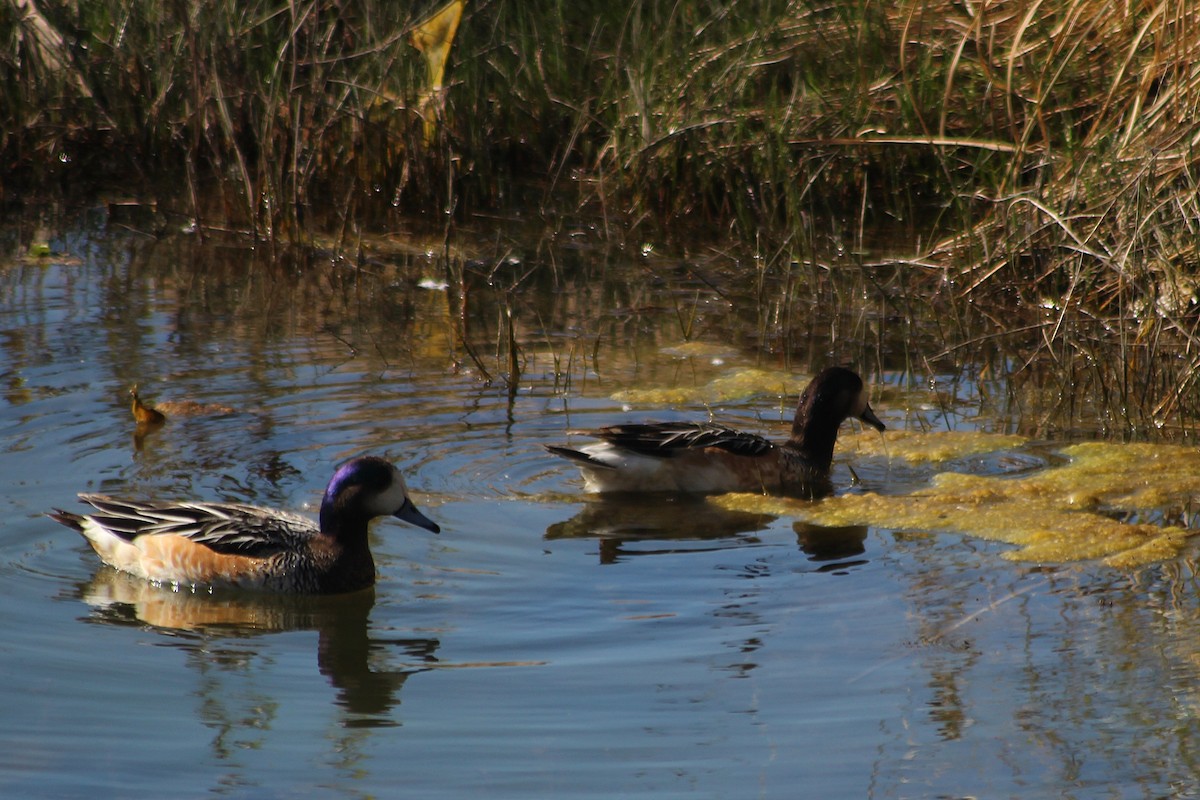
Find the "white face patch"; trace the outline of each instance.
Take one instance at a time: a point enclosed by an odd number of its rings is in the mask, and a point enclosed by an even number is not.
[[[391,483],[386,490],[370,499],[368,510],[377,515],[384,516],[393,514],[403,506],[408,498],[405,482],[399,470],[393,467]]]

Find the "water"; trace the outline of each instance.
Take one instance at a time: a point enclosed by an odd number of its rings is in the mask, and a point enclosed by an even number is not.
[[[524,375],[514,396],[505,391],[497,325],[512,275],[476,280],[466,324],[491,385],[453,344],[445,294],[416,285],[439,268],[418,250],[384,266],[331,263],[304,271],[252,264],[250,251],[172,238],[157,243],[99,216],[48,231],[52,246],[72,257],[8,263],[0,277],[0,508],[0,601],[2,605],[0,791],[4,796],[105,797],[144,795],[502,797],[1197,797],[1199,611],[1190,559],[1125,573],[1090,565],[1019,565],[1002,559],[1003,547],[963,537],[862,529],[818,531],[786,519],[720,512],[679,499],[658,503],[583,501],[574,471],[541,451],[573,430],[620,418],[704,417],[705,407],[626,409],[610,396],[622,388],[698,385],[754,359],[736,348],[719,363],[663,353],[679,336],[677,297],[709,303],[682,274],[659,285],[622,278],[617,256],[567,250],[554,285],[521,286]],[[372,529],[380,580],[374,591],[338,598],[284,599],[156,588],[103,568],[79,536],[42,515],[82,491],[235,500],[312,511],[335,462],[361,452],[381,453],[401,464],[420,507],[443,526],[440,537],[388,520]],[[160,430],[135,437],[125,392],[136,381],[147,398],[223,404],[235,412],[173,419]],[[711,405],[713,415],[775,434],[788,411],[762,395]],[[905,492],[928,474],[870,460],[853,465],[865,488]],[[992,424],[966,403],[923,420],[959,428]],[[891,426],[915,424],[912,412],[875,403]],[[1012,453],[1024,470],[1046,462],[1042,449]],[[732,313],[716,301],[697,321],[714,326]],[[850,486],[847,464],[837,465],[836,483]],[[1001,470],[995,459],[977,459],[974,469]]]

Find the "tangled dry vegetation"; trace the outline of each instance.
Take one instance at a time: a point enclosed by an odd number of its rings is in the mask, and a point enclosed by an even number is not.
[[[327,0],[178,4],[12,0],[0,12],[0,195],[40,181],[70,183],[78,173],[135,176],[148,188],[172,177],[176,208],[294,240],[316,225],[341,229],[388,225],[395,215],[419,213],[455,221],[506,210],[600,219],[610,236],[648,229],[694,237],[697,230],[741,243],[786,292],[801,272],[812,285],[847,273],[907,313],[921,309],[957,322],[975,316],[991,322],[985,337],[1036,393],[1093,396],[1116,428],[1150,428],[1199,409],[1197,332],[1197,106],[1200,98],[1200,8],[1189,3],[1016,0],[832,3],[798,0],[634,3],[480,0],[467,3],[435,102],[413,32],[437,6]],[[883,225],[942,233],[902,257],[834,266],[817,243],[826,235],[847,239]],[[965,323],[948,338],[944,358],[955,358],[969,334]]]
[[[1197,201],[1197,105],[1200,100],[1200,38],[1196,37],[1198,9],[1188,4],[1115,4],[1075,1],[1044,20],[1047,5],[1015,2],[1009,13],[979,26],[964,44],[977,52],[981,41],[1006,42],[1002,59],[990,59],[1000,90],[1025,111],[1011,117],[1015,153],[1001,180],[985,194],[982,217],[934,247],[927,255],[960,296],[983,308],[999,295],[1015,298],[1027,309],[1041,309],[1037,335],[1020,345],[1018,366],[1035,365],[1024,376],[1038,390],[1055,392],[1068,404],[1080,396],[1092,397],[1117,429],[1129,431],[1184,426],[1200,409],[1196,380],[1200,373],[1197,230],[1200,225],[1200,205]],[[1013,327],[996,318],[997,331]]]

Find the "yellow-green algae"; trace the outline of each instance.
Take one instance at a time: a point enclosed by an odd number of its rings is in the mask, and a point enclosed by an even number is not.
[[[851,456],[882,456],[902,459],[911,463],[926,463],[943,461],[1018,447],[1028,441],[1026,437],[1015,435],[992,434],[974,431],[922,432],[891,430],[880,433],[873,430],[845,434],[838,438],[839,451]]]
[[[1100,507],[1129,511],[1161,509],[1185,502],[1200,492],[1200,449],[1179,446],[1085,443],[1063,449],[1070,463],[1016,479],[949,473],[936,475],[930,487],[908,496],[887,496],[870,493],[835,497],[816,503],[745,494],[728,495],[712,501],[726,508],[797,517],[824,526],[867,524],[885,528],[961,533],[1018,546],[1005,556],[1018,561],[1061,562],[1100,559],[1110,566],[1126,568],[1168,559],[1178,554],[1193,531],[1179,527],[1122,523],[1088,509]]]
[[[730,345],[724,345],[695,341],[691,341],[661,348],[660,352],[666,355],[677,358],[693,358],[711,360],[717,360],[736,357],[738,350]]]
[[[726,402],[765,393],[779,395],[790,392],[797,393],[805,383],[789,373],[748,368],[735,371],[717,378],[704,385],[663,388],[629,389],[613,393],[612,398],[617,402],[635,404],[678,405],[693,405]]]

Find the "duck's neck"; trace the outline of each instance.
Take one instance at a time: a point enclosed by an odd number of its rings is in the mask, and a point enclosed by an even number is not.
[[[367,546],[368,538],[368,527],[371,517],[351,512],[326,499],[322,505],[319,518],[320,529],[322,534],[338,542],[346,549],[354,549]]]
[[[793,426],[787,446],[801,453],[805,461],[821,471],[828,471],[831,465],[839,427],[842,420],[806,414],[798,414]]]

